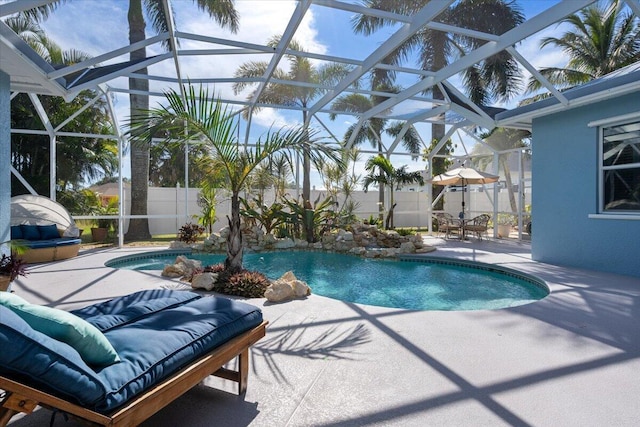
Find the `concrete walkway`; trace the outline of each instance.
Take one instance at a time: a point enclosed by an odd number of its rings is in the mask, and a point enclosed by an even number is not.
[[[247,302],[260,306],[270,323],[267,336],[253,347],[249,387],[245,397],[232,394],[233,386],[215,378],[192,390],[146,422],[144,426],[468,426],[637,426],[640,415],[640,279],[531,262],[529,245],[495,241],[446,241],[429,238],[427,243],[439,246],[431,255],[493,263],[525,271],[546,280],[553,293],[537,303],[509,309],[467,312],[410,311],[352,304],[313,295],[307,299],[274,305],[257,298]],[[69,310],[137,290],[173,285],[156,274],[106,268],[103,263],[110,258],[142,251],[138,248],[87,252],[72,260],[34,266],[29,277],[14,284],[14,291],[28,300]],[[35,415],[12,422],[15,427],[48,425],[50,412],[39,409]],[[75,426],[58,415],[55,426]]]

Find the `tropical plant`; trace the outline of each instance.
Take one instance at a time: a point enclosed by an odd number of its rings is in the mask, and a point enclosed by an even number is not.
[[[216,204],[217,188],[206,185],[201,188],[198,199],[198,205],[201,209],[201,214],[198,218],[198,223],[204,227],[209,234],[213,234],[213,226],[217,220],[216,213]]]
[[[397,65],[417,51],[421,69],[434,72],[443,68],[459,57],[464,56],[466,52],[476,49],[487,42],[465,32],[451,33],[425,26],[386,58],[387,63]],[[517,4],[509,0],[461,0],[454,3],[437,18],[440,23],[485,33],[500,35],[514,28],[524,22],[524,16]],[[470,99],[477,104],[486,105],[494,99],[506,100],[517,94],[521,84],[521,74],[516,61],[507,51],[502,51],[470,67],[463,72],[463,82]],[[405,15],[413,15],[432,0],[400,1],[378,0],[363,0],[367,7]],[[397,24],[396,20],[378,15],[361,14],[353,17],[354,32],[369,35],[386,26],[393,26]],[[434,175],[446,171],[445,163],[448,149],[444,145],[434,158],[431,167]],[[440,123],[431,123],[431,140],[437,143],[445,136],[445,125]],[[379,81],[392,81],[393,74],[381,69],[376,71]],[[433,86],[430,90],[434,99],[445,100],[444,95],[438,86]],[[437,195],[443,189],[435,187],[433,193]]]
[[[194,224],[190,222],[188,222],[179,229],[177,237],[180,242],[189,243],[187,244],[195,243],[199,237],[204,233],[205,229],[204,227],[198,224]]]
[[[640,59],[640,21],[632,12],[624,12],[619,0],[612,0],[607,2],[599,2],[563,19],[559,24],[569,24],[572,28],[560,37],[547,37],[541,40],[540,44],[541,48],[551,45],[562,49],[565,55],[570,58],[565,68],[552,67],[540,69],[540,73],[558,89],[567,89],[584,83],[636,62]],[[536,78],[531,78],[528,85],[528,91],[532,92],[542,89],[542,84]],[[535,97],[523,102],[527,103],[540,97]]]
[[[303,127],[308,125],[307,108],[312,101],[336,83],[350,71],[349,67],[342,64],[332,63],[316,66],[309,58],[293,54],[285,54],[289,64],[289,71],[278,69],[274,70],[273,76],[275,80],[284,81],[311,83],[313,85],[290,85],[283,83],[268,83],[259,95],[258,102],[277,105],[296,106],[301,107]],[[245,78],[263,77],[269,66],[269,61],[251,61],[241,65],[235,73],[235,77]],[[303,179],[302,196],[305,201],[310,200],[310,176],[311,166],[309,153],[303,152]],[[233,84],[233,89],[236,95],[254,82],[240,81]],[[294,39],[289,44],[289,49],[294,51],[303,52],[303,47]],[[282,36],[276,35],[269,40],[267,45],[276,48],[280,42]],[[260,107],[254,107],[243,112],[246,118]],[[248,99],[252,99],[258,94],[257,89],[248,95]]]
[[[225,174],[225,185],[231,193],[231,216],[228,220],[230,230],[227,239],[227,256],[225,260],[225,266],[231,273],[240,271],[242,267],[243,251],[240,218],[240,195],[251,173],[261,164],[278,152],[284,153],[291,165],[296,154],[306,150],[312,161],[319,169],[326,160],[341,162],[340,158],[332,148],[319,142],[315,137],[315,133],[301,127],[293,128],[284,128],[278,131],[271,130],[257,141],[254,146],[240,149],[237,134],[238,118],[220,100],[212,101],[208,90],[202,87],[198,91],[193,85],[185,86],[181,89],[185,96],[172,89],[164,93],[168,105],[142,112],[133,118],[128,132],[136,144],[138,140],[144,145],[151,135],[165,135],[164,144],[201,144],[207,146]]]
[[[8,276],[10,282],[14,280],[19,276],[27,276],[27,265],[19,255],[26,250],[19,240],[13,240],[0,243],[0,248],[7,245],[11,253],[8,254],[2,253],[0,260],[0,275],[4,276]]]
[[[243,198],[239,199],[244,207],[241,211],[241,215],[254,221],[260,225],[264,230],[266,234],[269,234],[280,225],[286,222],[286,217],[283,211],[284,207],[282,203],[277,202],[267,205],[261,195],[256,196],[250,202]]]
[[[383,153],[382,137],[384,133],[394,138],[399,136],[403,125],[400,121],[390,124],[387,119],[374,117],[365,121],[359,129],[357,123],[352,124],[345,133],[344,138],[345,143],[353,138],[353,145],[358,146],[365,141],[369,141],[373,147],[377,149],[379,154]],[[359,94],[349,94],[338,97],[332,104],[332,110],[344,111],[357,114],[361,114],[367,111],[388,99],[388,97],[379,95],[366,96]],[[411,125],[406,132],[402,135],[401,139],[405,149],[413,155],[418,155],[420,149],[421,141],[417,130]],[[372,80],[373,90],[381,92],[396,93],[400,91],[399,87],[375,82],[375,76]],[[384,186],[379,186],[379,204],[384,205]],[[330,113],[330,119],[334,121],[338,113]],[[384,214],[380,211],[380,221]],[[352,137],[352,134],[357,131],[356,135]]]
[[[336,226],[336,214],[334,209],[335,203],[330,196],[321,201],[318,198],[313,205],[309,202],[302,203],[301,201],[294,200],[284,197],[284,203],[289,209],[288,217],[286,222],[290,225],[290,234],[299,238],[304,237],[308,242],[308,235],[301,234],[299,224],[311,224],[313,235],[315,239]],[[307,233],[307,228],[303,228],[303,233]]]
[[[232,273],[225,269],[225,265],[222,263],[205,266],[199,273],[214,273],[217,277],[212,290],[224,294],[244,297],[249,298],[262,298],[267,288],[271,283],[269,279],[263,274],[259,272],[244,269],[238,272]]]
[[[390,205],[385,223],[385,229],[394,229],[393,214],[396,205],[394,202],[394,190],[401,185],[414,183],[425,184],[422,175],[419,171],[412,172],[408,172],[406,164],[399,168],[394,168],[390,160],[382,156],[373,156],[366,162],[365,169],[370,173],[364,177],[363,182],[364,192],[368,191],[368,187],[373,184],[380,186],[387,186],[390,191]]]
[[[354,147],[349,150],[343,149],[342,152],[343,164],[326,164],[322,171],[322,176],[327,193],[329,194],[338,210],[335,217],[338,221],[337,225],[345,225],[356,220],[355,211],[359,208],[359,203],[351,199],[360,180],[360,175],[355,174],[354,167],[359,158],[359,150]],[[340,195],[344,196],[343,200],[338,199]],[[351,162],[352,168],[349,172],[349,165]]]

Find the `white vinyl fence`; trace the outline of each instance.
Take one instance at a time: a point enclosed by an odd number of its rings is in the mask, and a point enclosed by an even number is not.
[[[201,213],[198,203],[199,188],[162,188],[150,187],[148,195],[148,210],[150,231],[152,235],[177,233],[180,227],[188,222],[196,222]],[[393,194],[396,205],[394,213],[394,226],[399,227],[428,227],[427,193],[414,191],[397,191]],[[487,191],[479,191],[478,187],[464,193],[467,219],[480,214],[493,212],[493,190],[488,186]],[[379,212],[378,201],[378,192],[375,188],[366,193],[362,191],[355,192],[352,199],[359,204],[355,215],[362,219],[367,219],[372,215],[376,218]],[[227,225],[227,215],[230,215],[230,201],[226,192],[220,190],[216,211],[217,221],[214,226],[215,232]],[[462,191],[446,191],[444,211],[457,217],[461,209]],[[501,189],[499,193],[498,212],[511,212],[507,189]],[[322,200],[327,196],[326,191],[312,190],[311,201]],[[125,192],[125,216],[130,214],[129,193],[128,188]],[[523,206],[531,203],[530,198],[531,194],[527,189],[524,193]],[[266,191],[265,202],[270,204],[274,199],[273,192]],[[340,206],[344,200],[342,195],[338,199]],[[516,192],[515,196],[518,200],[523,196]],[[128,225],[128,220],[125,220],[125,233]],[[295,200],[295,193],[290,197]]]

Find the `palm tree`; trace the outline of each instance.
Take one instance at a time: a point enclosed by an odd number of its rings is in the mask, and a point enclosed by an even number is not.
[[[399,135],[403,125],[401,122],[396,122],[389,125],[389,121],[385,119],[373,117],[365,121],[353,139],[353,145],[358,146],[368,140],[373,147],[377,149],[380,156],[383,152],[382,137],[383,133],[395,138]],[[388,99],[387,97],[379,95],[366,96],[356,93],[339,96],[332,104],[332,109],[356,114],[360,114],[365,112]],[[417,131],[412,125],[402,137],[402,143],[406,150],[414,155],[418,155],[420,148],[420,139]],[[384,83],[376,84],[376,76],[372,76],[372,84],[374,90],[383,92],[396,93],[400,91],[400,88],[396,86],[390,86]],[[350,140],[357,124],[350,125],[345,133],[344,138],[345,143]],[[384,186],[379,186],[379,206],[384,206]],[[330,113],[330,119],[334,121],[338,113]],[[380,220],[384,219],[382,209],[379,213]]]
[[[168,32],[169,28],[168,17],[161,0],[129,0],[128,18],[129,28],[129,43],[133,44],[145,40],[145,14],[149,19],[154,30],[158,33]],[[132,144],[130,148],[131,166],[131,215],[147,215],[148,184],[149,180],[149,162],[151,138],[144,144]],[[237,31],[239,23],[239,17],[235,9],[233,0],[193,0],[197,5],[199,10],[205,12],[222,26],[227,27],[233,32]],[[129,81],[129,89],[136,92],[141,90],[142,94],[134,93],[129,95],[131,116],[139,116],[140,112],[149,110],[149,97],[145,94],[149,88],[148,80],[131,77]],[[147,218],[131,218],[125,240],[132,240],[146,239],[151,237]],[[130,52],[130,59],[133,61],[146,59],[146,48]],[[147,75],[147,68],[138,70],[138,74]],[[168,44],[164,47],[169,48]]]
[[[266,134],[264,138],[260,138],[251,149],[240,150],[237,134],[238,118],[219,101],[211,102],[208,90],[201,87],[197,92],[193,86],[184,86],[185,100],[174,89],[165,93],[168,106],[140,112],[132,120],[129,132],[136,143],[140,140],[143,144],[153,135],[167,135],[164,144],[182,144],[186,143],[206,146],[219,163],[225,175],[225,180],[231,195],[231,216],[228,220],[230,230],[227,240],[227,256],[225,260],[225,270],[234,274],[242,269],[243,248],[240,221],[240,194],[253,171],[277,153],[284,153],[291,165],[296,155],[304,151],[308,153],[312,162],[319,168],[327,158],[339,163],[340,157],[334,150],[314,139],[314,133],[302,127],[292,128]]]
[[[640,60],[640,27],[638,18],[632,13],[623,13],[619,0],[613,0],[608,4],[601,4],[597,3],[565,18],[560,22],[570,24],[572,28],[560,37],[545,37],[539,45],[543,47],[550,45],[561,48],[570,59],[565,68],[550,67],[541,69],[540,73],[559,89],[567,89],[582,84]],[[531,77],[527,88],[528,92],[533,92],[542,88],[541,82]]]
[[[422,175],[419,171],[411,172],[407,172],[407,165],[395,169],[389,159],[380,155],[370,157],[366,162],[365,169],[370,173],[364,177],[363,182],[364,191],[366,192],[371,184],[376,184],[380,187],[388,186],[390,190],[390,205],[385,223],[385,229],[394,229],[393,214],[395,206],[394,199],[394,190],[404,184],[418,183],[422,186],[424,183]]]
[[[162,0],[129,0],[128,16],[129,32],[129,43],[133,44],[145,40],[145,29],[146,25],[145,16],[149,19],[153,29],[157,34],[168,32],[169,28],[168,17]],[[131,169],[131,215],[146,215],[149,178],[149,163],[151,139],[145,144],[138,143],[130,147]],[[233,33],[237,32],[239,24],[239,17],[234,6],[234,0],[192,0],[197,6],[199,10],[205,12],[223,27],[228,27]],[[147,94],[149,87],[148,80],[131,77],[129,81],[129,89],[134,92],[129,96],[131,116],[139,116],[140,111],[149,111],[149,98]],[[130,240],[146,239],[151,237],[147,218],[131,218],[125,239]],[[35,21],[45,20],[63,1],[53,0],[51,3],[24,11],[22,14]],[[146,47],[130,52],[130,61],[142,60],[146,59]],[[147,68],[138,70],[138,74],[147,75]],[[169,42],[166,40],[164,47],[170,49]]]
[[[307,57],[287,53],[286,57],[289,62],[290,70],[276,69],[273,74],[274,79],[284,81],[311,83],[318,86],[306,86],[290,85],[283,83],[268,83],[257,101],[275,105],[296,106],[302,108],[302,120],[305,125],[308,123],[307,108],[312,101],[326,91],[319,86],[329,87],[336,83],[350,71],[349,67],[341,64],[329,63],[316,67]],[[270,63],[265,61],[251,61],[241,65],[235,73],[235,77],[242,78],[258,78],[263,77]],[[303,152],[303,198],[305,202],[310,200],[310,166],[309,155]],[[238,82],[233,85],[233,89],[236,95],[254,82]],[[289,48],[295,51],[304,52],[303,48],[297,41],[293,40],[289,43]],[[278,46],[281,36],[277,35],[273,37],[268,41],[267,45],[274,48]],[[307,238],[313,241],[313,229],[312,224],[306,224]],[[245,109],[244,113],[245,119],[253,112]],[[252,99],[256,93],[255,89],[247,98]],[[253,111],[258,111],[259,107],[254,107]]]
[[[426,27],[410,38],[386,59],[386,63],[398,64],[417,50],[421,68],[430,71],[436,71],[445,67],[453,60],[482,45],[487,42],[467,35],[451,34]],[[512,0],[461,0],[456,2],[440,15],[438,22],[492,34],[500,35],[524,22],[524,16],[519,8]],[[521,76],[517,63],[508,53],[503,51],[484,60],[465,70],[463,81],[470,98],[474,102],[481,105],[486,105],[494,98],[505,100],[516,94],[520,86]],[[366,6],[377,9],[407,15],[418,12],[431,0],[400,1],[378,0],[363,0]],[[369,35],[383,27],[398,24],[395,20],[366,15],[358,15],[353,20],[354,32]],[[445,128],[444,124],[432,123],[431,128],[432,140],[439,141],[445,136]],[[431,167],[433,174],[445,172],[445,157],[434,157]],[[433,99],[444,100],[444,95],[436,85],[431,88]],[[443,187],[435,185],[433,189],[434,198],[442,191]],[[445,147],[436,154],[445,155],[446,151]],[[384,78],[384,72],[378,71],[378,78]]]

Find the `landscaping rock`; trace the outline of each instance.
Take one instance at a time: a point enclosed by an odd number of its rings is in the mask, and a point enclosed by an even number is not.
[[[214,287],[218,277],[218,273],[207,272],[203,273],[194,275],[191,284],[192,288],[197,289],[204,289],[210,292]]]
[[[295,298],[302,298],[310,295],[311,291],[310,287],[303,281],[297,279],[291,270],[283,275],[283,276],[272,283],[265,291],[265,298],[271,302],[281,302]]]

